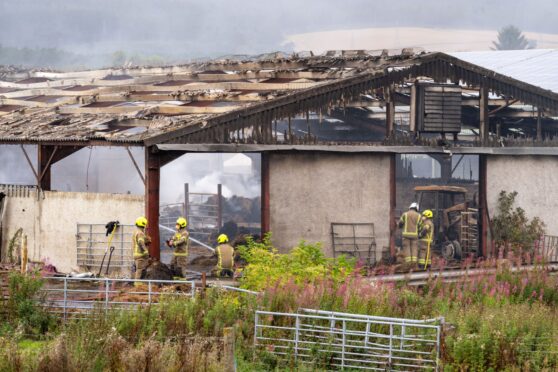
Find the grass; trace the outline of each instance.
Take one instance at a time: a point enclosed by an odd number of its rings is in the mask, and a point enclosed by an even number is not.
[[[301,307],[365,314],[423,319],[444,316],[447,323],[443,337],[441,360],[444,371],[558,371],[558,281],[541,265],[533,272],[515,272],[504,266],[495,272],[463,279],[453,283],[444,283],[436,279],[419,288],[408,286],[404,283],[373,283],[357,269],[342,271],[340,275],[329,275],[328,270],[335,270],[335,265],[312,254],[316,252],[312,248],[309,255],[299,252],[299,258],[314,262],[312,272],[307,277],[294,258],[273,258],[260,263],[250,280],[262,290],[259,296],[224,291],[212,288],[192,299],[176,299],[130,312],[100,312],[89,319],[71,321],[65,324],[53,321],[27,298],[41,285],[31,282],[39,278],[12,278],[11,290],[20,292],[6,305],[17,311],[9,315],[4,311],[4,337],[0,337],[0,370],[15,371],[109,371],[163,370],[174,371],[217,371],[223,369],[222,335],[224,327],[234,327],[236,336],[236,354],[239,371],[287,370],[302,367],[278,364],[274,358],[258,355],[254,358],[253,344],[254,310],[259,309],[278,312],[295,312]],[[272,283],[262,274],[267,264],[275,266],[278,260],[289,264],[280,270],[289,274]],[[484,267],[494,263],[480,262],[476,266]],[[307,370],[317,370],[318,366],[306,366]]]

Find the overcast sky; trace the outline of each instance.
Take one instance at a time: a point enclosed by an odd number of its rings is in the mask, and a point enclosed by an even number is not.
[[[512,23],[525,31],[558,33],[558,7],[555,0],[470,0],[464,1],[440,0],[391,0],[387,1],[359,0],[153,0],[0,0],[0,44],[7,46],[32,47],[55,47],[78,53],[111,53],[117,50],[139,53],[193,58],[231,54],[251,54],[288,49],[284,42],[287,35],[305,32],[355,28],[415,26],[449,28],[496,29]]]

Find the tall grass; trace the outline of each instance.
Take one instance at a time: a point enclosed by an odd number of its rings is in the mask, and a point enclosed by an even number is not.
[[[266,282],[259,296],[210,289],[192,299],[169,298],[154,306],[128,311],[99,312],[88,319],[71,321],[64,325],[43,327],[44,322],[34,322],[33,310],[41,312],[40,308],[4,314],[4,320],[14,325],[25,324],[37,335],[53,334],[49,341],[30,350],[18,343],[18,335],[0,338],[0,370],[85,371],[134,371],[139,370],[200,371],[222,370],[222,337],[224,327],[234,327],[236,331],[237,356],[242,370],[270,370],[280,366],[274,358],[253,359],[254,310],[258,309],[280,312],[296,312],[300,307],[397,317],[419,318],[445,317],[447,324],[444,330],[442,353],[442,363],[446,371],[558,370],[558,280],[542,265],[529,272],[514,272],[510,266],[500,264],[497,270],[463,278],[453,283],[445,283],[438,279],[432,279],[419,288],[402,283],[373,282],[358,269],[344,275],[344,280],[326,275],[312,275],[311,280],[289,277],[270,283],[262,276]],[[12,309],[29,309],[24,296],[15,297]],[[464,266],[486,268],[496,262],[466,262]],[[25,293],[34,293],[33,283],[13,287]]]

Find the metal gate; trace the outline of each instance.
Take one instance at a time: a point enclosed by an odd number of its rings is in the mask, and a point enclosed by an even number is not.
[[[334,257],[343,254],[350,255],[356,258],[365,260],[367,265],[371,266],[376,263],[376,243],[374,225],[373,223],[331,223],[332,242]]]
[[[257,351],[271,353],[280,358],[327,368],[376,370],[380,371],[427,370],[438,370],[439,364],[441,330],[444,318],[421,320],[382,317],[307,309],[302,309],[297,313],[282,313],[262,311],[256,311],[254,344]]]
[[[185,184],[185,200],[186,206],[185,208],[188,220],[190,231],[190,235],[197,240],[207,244],[212,244],[222,226],[222,213],[223,209],[222,184],[217,184],[217,193],[202,193],[190,192],[188,184]]]
[[[77,265],[86,267],[90,270],[94,270],[100,267],[103,257],[108,247],[109,236],[106,235],[105,224],[77,224],[76,242],[77,250]],[[130,270],[133,262],[131,242],[133,232],[135,228],[133,225],[119,225],[116,230],[110,245],[115,248],[112,255],[111,260],[110,267],[114,269],[125,270]],[[107,254],[104,264],[107,264],[109,254]]]
[[[535,250],[538,255],[541,255],[544,260],[550,263],[554,263],[558,262],[558,236],[548,235],[544,235],[542,239],[536,242],[535,243]]]

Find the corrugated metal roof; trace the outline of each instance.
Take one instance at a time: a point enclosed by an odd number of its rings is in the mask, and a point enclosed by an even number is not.
[[[558,93],[558,50],[550,49],[533,49],[529,50],[495,51],[463,52],[459,52],[451,53],[452,56],[473,64],[492,70],[496,72],[524,82],[536,86]]]

